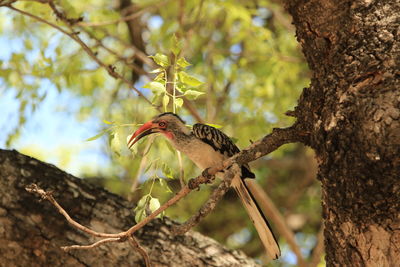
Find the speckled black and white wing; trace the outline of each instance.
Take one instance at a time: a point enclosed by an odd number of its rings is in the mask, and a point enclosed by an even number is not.
[[[212,147],[216,151],[222,154],[226,159],[240,152],[239,148],[235,145],[229,137],[221,131],[211,126],[203,124],[198,123],[193,126],[192,132],[195,136]],[[243,177],[250,178],[255,178],[255,175],[250,170],[247,164],[242,167],[242,173]]]

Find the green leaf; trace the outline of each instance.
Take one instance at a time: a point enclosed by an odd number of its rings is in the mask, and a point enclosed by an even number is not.
[[[161,187],[165,189],[167,191],[165,192],[172,193],[172,191],[170,187],[168,186],[167,182],[163,179],[158,179],[159,182]]]
[[[168,105],[169,101],[169,96],[168,95],[164,95],[163,98],[163,104],[164,110],[167,110]]]
[[[174,34],[172,38],[172,45],[171,50],[174,54],[176,56],[179,54],[181,50],[183,45],[182,46],[182,41],[179,40],[175,34]]]
[[[205,124],[213,127],[219,129],[217,128],[222,128],[223,126],[222,125],[207,123],[205,123]]]
[[[184,97],[185,96],[189,99],[191,100],[196,99],[197,99],[198,96],[205,94],[206,93],[194,90],[188,90],[184,93]]]
[[[178,73],[179,79],[181,82],[186,84],[190,86],[196,87],[204,83],[200,81],[196,78],[190,75],[183,71],[181,71]]]
[[[164,71],[164,69],[160,68],[156,68],[158,69],[155,69],[149,72],[150,73],[159,73]]]
[[[156,53],[156,55],[152,56],[148,56],[151,58],[155,61],[155,63],[159,65],[159,66],[166,67],[170,65],[169,61],[168,56],[165,55],[160,53]]]
[[[170,179],[174,179],[174,177],[171,169],[168,165],[164,163],[162,167],[162,171],[165,177]]]
[[[152,160],[148,165],[144,171],[143,173],[147,173],[151,167],[155,162],[159,160],[159,158],[155,158],[157,159]]]
[[[149,201],[151,197],[149,195],[145,195],[138,201],[137,206],[137,207],[142,208],[146,206]]]
[[[181,67],[181,68],[185,68],[191,65],[189,62],[188,63],[184,57],[182,57],[177,60],[177,65]]]
[[[107,131],[103,131],[98,134],[85,140],[86,141],[92,141],[97,139],[104,135],[106,132]]]
[[[151,90],[154,94],[157,94],[164,93],[166,89],[164,85],[165,84],[163,84],[159,82],[153,81],[154,82],[150,82],[143,86],[143,88],[147,88]]]
[[[135,214],[135,219],[136,223],[138,223],[142,221],[142,220],[146,218],[146,208],[151,198],[151,196],[149,195],[145,195],[138,201],[137,205],[134,210]]]
[[[156,211],[161,206],[160,201],[156,198],[151,198],[149,203],[149,207],[151,211],[152,212]]]
[[[174,103],[176,107],[182,107],[183,103],[183,99],[181,98],[176,98]]]
[[[162,82],[164,85],[165,81],[165,73],[163,72],[159,73],[154,79],[154,81],[158,82]]]
[[[111,125],[112,124],[114,123],[112,122],[108,121],[104,119],[103,122],[103,123]]]

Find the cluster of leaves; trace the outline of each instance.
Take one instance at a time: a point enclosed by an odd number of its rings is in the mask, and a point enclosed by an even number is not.
[[[142,87],[152,90],[154,96],[152,100],[153,105],[157,103],[159,98],[162,98],[162,104],[164,111],[168,111],[168,105],[172,98],[172,111],[176,112],[178,108],[181,108],[183,104],[183,97],[186,97],[187,99],[194,100],[204,93],[200,91],[193,89],[199,86],[203,83],[193,76],[184,71],[187,67],[191,65],[184,57],[179,57],[180,49],[179,44],[180,44],[176,37],[173,37],[174,43],[171,59],[165,54],[157,53],[151,57],[159,67],[149,73],[159,74],[151,81]],[[172,89],[168,91],[167,84],[171,84]],[[169,72],[173,78],[168,77]]]

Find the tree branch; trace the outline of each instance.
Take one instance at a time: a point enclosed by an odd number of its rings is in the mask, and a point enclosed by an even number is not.
[[[224,173],[224,178],[220,185],[213,192],[206,203],[200,208],[198,212],[189,219],[183,224],[179,226],[174,227],[172,231],[173,235],[182,235],[198,224],[201,220],[208,215],[211,211],[215,209],[217,203],[221,200],[224,195],[229,189],[233,178],[236,176],[241,174],[241,170],[237,164],[234,164],[228,171]]]
[[[128,239],[128,241],[133,248],[139,252],[142,256],[145,262],[146,267],[150,267],[151,265],[150,259],[148,253],[146,251],[133,236],[129,236]]]
[[[116,79],[119,79],[129,86],[131,88],[141,97],[148,103],[155,108],[160,112],[162,111],[158,107],[154,106],[150,100],[139,90],[135,87],[133,83],[117,72],[116,71],[114,66],[106,64],[98,58],[94,52],[81,40],[77,33],[73,31],[68,19],[67,19],[62,16],[59,18],[66,22],[68,27],[70,28],[71,32],[69,32],[54,24],[48,21],[28,12],[21,10],[10,5],[5,5],[9,8],[17,12],[30,17],[38,21],[46,24],[54,28],[68,36],[81,46],[84,51],[101,67],[107,71],[109,75]]]

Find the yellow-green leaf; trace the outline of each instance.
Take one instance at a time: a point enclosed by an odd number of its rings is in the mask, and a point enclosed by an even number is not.
[[[177,65],[183,68],[185,68],[191,65],[189,62],[188,63],[184,57],[182,57],[177,60]]]
[[[149,207],[151,211],[152,212],[156,211],[161,205],[159,200],[156,198],[151,198],[150,200]]]
[[[166,67],[170,65],[169,61],[168,56],[165,55],[160,53],[156,53],[156,55],[152,56],[148,56],[151,58],[155,61],[155,63],[162,67]]]
[[[143,86],[143,88],[147,88],[151,90],[154,94],[157,94],[165,92],[165,88],[164,84],[163,84],[159,82],[153,81],[154,82],[150,82]]]
[[[106,132],[107,131],[103,131],[98,134],[85,140],[86,141],[92,141],[97,139],[104,135]]]
[[[176,98],[174,104],[178,107],[182,107],[183,103],[183,99],[181,98]]]
[[[188,99],[192,100],[195,99],[199,96],[204,94],[204,92],[202,92],[194,90],[187,90],[186,92],[185,90],[184,97],[185,95]]]
[[[163,98],[163,104],[164,110],[167,110],[167,108],[169,101],[169,96],[168,95],[164,95]]]
[[[195,87],[200,85],[204,83],[200,81],[196,78],[190,75],[183,71],[178,72],[179,80],[183,83],[188,85],[191,86]]]

